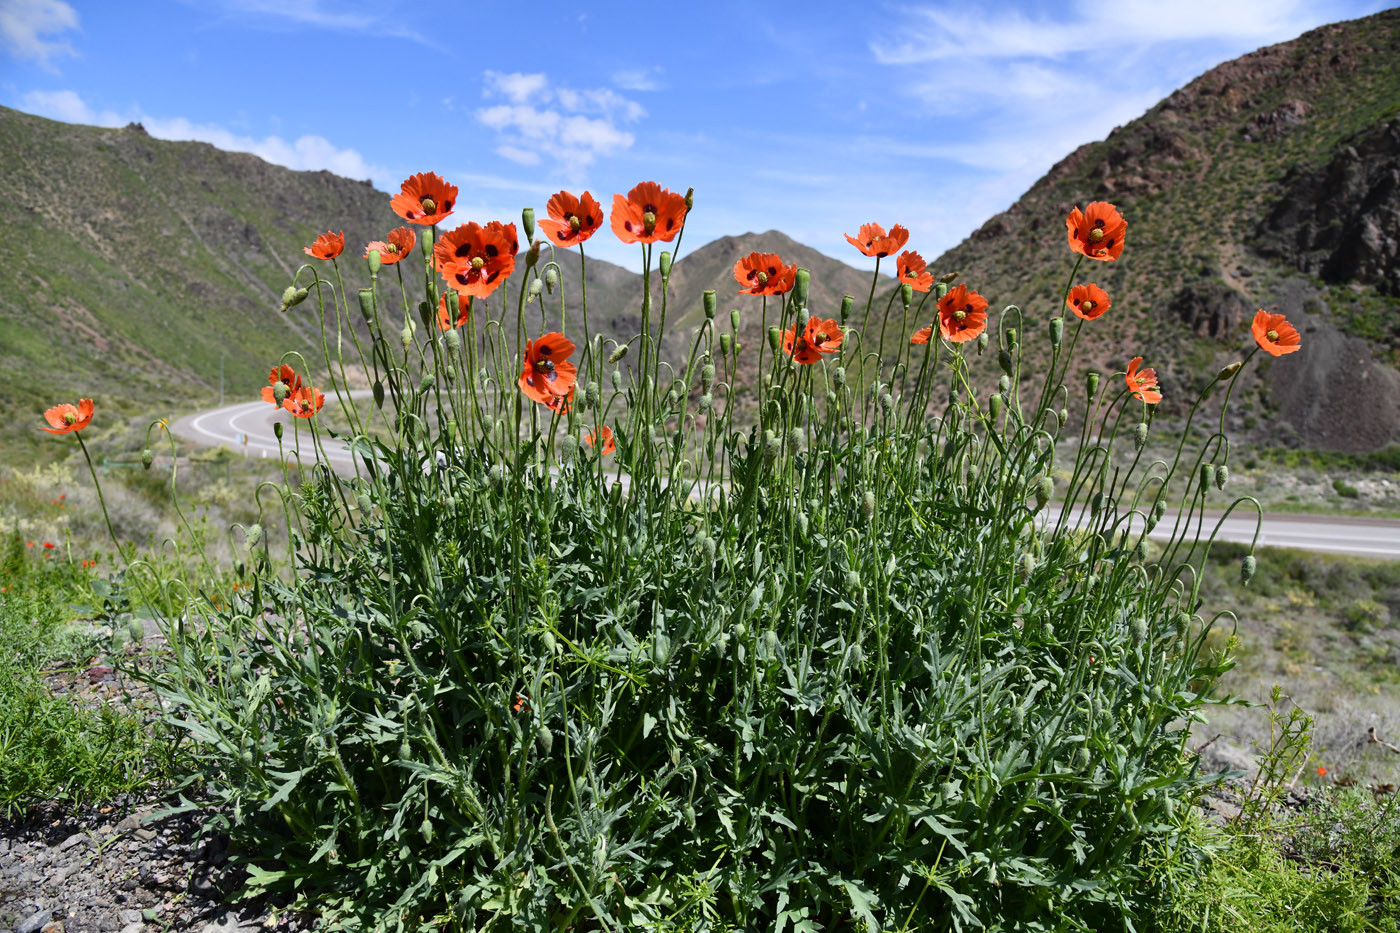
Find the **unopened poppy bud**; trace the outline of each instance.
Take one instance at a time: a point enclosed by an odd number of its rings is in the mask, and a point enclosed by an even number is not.
[[[375,311],[375,304],[374,293],[372,289],[360,289],[358,292],[358,299],[362,315],[367,322],[373,322]]]
[[[717,543],[713,537],[706,535],[701,540],[701,548],[704,558],[707,562],[711,562],[715,559]]]
[[[1049,325],[1049,335],[1052,348],[1058,349],[1061,345],[1064,325],[1064,319],[1061,317],[1051,318]]]
[[[764,586],[762,582],[758,582],[750,591],[746,607],[748,613],[752,614],[757,612],[762,603],[764,592]],[[741,625],[736,631],[736,636],[742,638],[746,633],[746,629]]]
[[[1253,554],[1249,554],[1243,559],[1241,565],[1241,580],[1242,584],[1248,586],[1251,582],[1255,575],[1257,570],[1257,561]]]
[[[1003,409],[1004,399],[1002,395],[998,394],[993,394],[989,399],[989,407],[990,417],[994,422],[999,419]]]
[[[945,273],[938,281],[945,285],[949,285],[953,282],[960,276],[960,272],[955,271],[953,272]]]
[[[533,239],[535,228],[535,210],[531,207],[527,207],[522,210],[522,225],[526,240],[529,241]]]
[[[1061,408],[1058,413],[1058,419],[1060,424],[1067,423],[1068,417],[1068,413],[1067,408]]]
[[[782,336],[780,328],[776,326],[770,326],[768,330],[768,341],[771,349],[776,353],[781,345],[782,340]]]
[[[578,440],[576,436],[572,434],[565,434],[561,441],[561,451],[562,455],[565,460],[572,460],[578,449]]]
[[[715,316],[717,305],[716,294],[714,290],[705,290],[702,294],[702,304],[706,320],[712,321]]]
[[[585,407],[592,408],[596,408],[599,404],[601,395],[599,385],[596,380],[591,380],[586,384],[584,395],[584,401]]]
[[[1010,352],[1005,349],[1001,349],[998,355],[998,362],[1004,373],[1009,377],[1014,374],[1014,360]],[[986,336],[984,331],[982,336]]]
[[[1209,463],[1203,463],[1200,468],[1200,485],[1203,492],[1209,487],[1214,484],[1215,478],[1215,469],[1213,465]]]
[[[732,309],[730,313],[731,329],[732,332],[737,334],[740,324],[740,311],[737,309]]]
[[[607,358],[607,362],[611,364],[615,364],[622,360],[627,355],[630,344],[621,344],[616,346]]]
[[[554,739],[552,731],[548,727],[541,725],[537,731],[536,736],[536,743],[541,755],[548,757],[551,753]]]
[[[537,263],[540,255],[541,245],[541,241],[533,241],[526,253],[526,268],[533,268]]]
[[[433,386],[435,382],[434,374],[430,372],[425,372],[420,380],[418,391],[418,395],[426,394]]]
[[[979,356],[985,351],[989,344],[989,333],[985,330],[977,336],[976,342]]]
[[[279,440],[281,440],[283,436],[283,424],[279,420],[278,422],[274,422],[273,427],[275,437]]]
[[[151,468],[153,461],[153,453],[148,447],[142,450],[141,461],[144,468],[148,470]]]
[[[844,295],[841,302],[840,309],[840,321],[842,325],[846,324],[854,305],[854,298],[849,295]]]
[[[781,440],[773,431],[768,431],[765,436],[764,445],[765,456],[770,459],[776,458],[781,451]]]
[[[1086,377],[1086,383],[1087,395],[1091,398],[1096,395],[1100,380],[1100,374],[1096,371],[1089,371]]]
[[[1218,490],[1223,490],[1228,482],[1229,474],[1229,467],[1223,464],[1216,467],[1215,476],[1215,485]]]
[[[726,355],[730,354],[733,344],[733,336],[729,333],[720,334],[720,347],[722,354]]]
[[[367,264],[371,277],[376,276],[381,267],[381,255],[379,249],[376,248],[368,250],[366,256]]]
[[[405,318],[405,322],[401,332],[401,343],[406,352],[411,345],[412,346],[416,328],[411,318]],[[448,335],[455,336],[456,332],[455,329],[444,333],[443,338],[444,344],[446,344]]]
[[[893,399],[891,395],[887,393],[880,396],[879,402],[882,412],[887,415],[891,413],[893,408]]]
[[[839,367],[834,368],[831,374],[832,384],[838,389],[844,387],[846,380],[846,372],[844,367]]]
[[[385,396],[385,391],[383,383],[377,379],[373,384],[372,391],[373,400],[377,408],[382,408]]]
[[[551,266],[545,269],[544,278],[545,285],[551,296],[558,282],[558,274],[555,267]]]
[[[668,251],[663,250],[660,254],[659,259],[659,266],[660,272],[663,278],[669,277],[672,265],[672,254]]]
[[[687,214],[693,209],[694,201],[694,187],[688,187],[684,200]]]
[[[611,373],[611,382],[614,390],[621,390],[623,383],[623,378],[620,369],[614,369]]]
[[[948,293],[948,285],[944,283],[940,282],[934,285],[933,294],[934,292],[935,299],[941,299]]]
[[[1134,550],[1134,557],[1140,563],[1146,563],[1148,555],[1148,549],[1146,540],[1144,538],[1139,540]]]
[[[805,512],[799,511],[795,517],[798,533],[804,537],[808,534],[810,520],[808,516]]]
[[[1011,381],[1009,376],[1003,374],[1003,375],[999,377],[998,384],[999,392],[1004,395],[1009,394],[1011,386]]]
[[[1146,443],[1148,435],[1148,426],[1145,422],[1141,422],[1134,428],[1134,446],[1136,450],[1141,451],[1144,447]]]
[[[1024,728],[1025,722],[1025,712],[1023,708],[1018,706],[1012,710],[1010,721],[1011,728],[1015,731],[1019,731]]]
[[[1217,381],[1224,381],[1232,377],[1242,366],[1242,361],[1235,361],[1221,369],[1217,376]]]
[[[803,268],[798,268],[795,278],[793,294],[796,307],[806,308],[808,301],[811,274],[809,269]]]
[[[1148,633],[1148,625],[1146,619],[1142,617],[1135,617],[1130,624],[1130,632],[1134,646],[1140,648],[1146,641]]]
[[[1023,552],[1018,560],[1017,569],[1018,575],[1023,583],[1028,582],[1033,574],[1036,564],[1034,556],[1029,552]]]
[[[303,302],[308,297],[309,293],[306,288],[299,288],[289,285],[283,292],[281,303],[281,311],[285,312],[290,308],[295,306]]]
[[[529,288],[529,299],[533,300],[539,297],[543,290],[543,283],[540,278],[536,278],[531,281]]]
[[[245,534],[245,546],[250,550],[256,547],[261,539],[263,531],[262,527],[259,523],[255,523],[247,527]]]
[[[716,372],[713,364],[707,363],[702,367],[701,376],[701,381],[702,391],[708,392],[714,383]]]
[[[275,404],[281,406],[290,392],[290,388],[286,382],[280,380],[272,386]]]
[[[1096,516],[1100,513],[1104,506],[1106,501],[1106,495],[1101,491],[1095,493],[1091,500],[1091,513]]]
[[[436,313],[433,306],[427,300],[419,302],[417,307],[420,320],[425,328],[433,328],[435,325]]]
[[[861,578],[859,573],[855,570],[847,570],[844,576],[844,582],[847,592],[853,595],[859,593],[861,586]]]
[[[1053,494],[1054,488],[1054,482],[1052,477],[1047,474],[1043,474],[1037,479],[1036,497],[1037,509],[1042,509],[1050,500]]]
[[[874,492],[867,490],[862,494],[861,510],[863,518],[868,522],[874,516],[876,501]]]
[[[906,282],[901,285],[901,299],[903,307],[907,312],[912,302],[913,292],[912,285]]]

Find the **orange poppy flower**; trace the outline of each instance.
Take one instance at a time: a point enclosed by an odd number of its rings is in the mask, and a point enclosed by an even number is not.
[[[399,227],[389,233],[385,241],[373,241],[366,246],[364,256],[368,257],[369,251],[376,248],[379,252],[381,264],[393,264],[398,262],[411,252],[416,242],[416,234],[407,227]]]
[[[577,368],[566,359],[575,349],[574,343],[558,332],[551,332],[527,343],[523,368],[519,380],[520,389],[534,401],[554,407],[560,405],[558,398],[572,395],[572,391],[577,379]],[[567,411],[567,406],[556,410]]]
[[[833,319],[820,319],[813,315],[805,326],[803,336],[808,343],[822,353],[828,354],[837,352],[843,341],[845,335],[838,322]]]
[[[591,447],[596,446],[601,439],[601,455],[607,455],[613,453],[616,447],[613,433],[610,427],[603,425],[598,427],[597,432],[590,432],[585,435],[584,440]]]
[[[603,217],[603,209],[587,190],[579,198],[566,191],[560,191],[551,197],[547,205],[549,217],[538,221],[539,227],[556,246],[567,247],[585,242],[600,228]]]
[[[821,351],[806,339],[806,330],[799,334],[795,322],[783,335],[783,350],[799,364],[809,365],[821,360]]]
[[[909,232],[903,226],[896,224],[887,233],[883,227],[875,222],[861,225],[858,238],[845,234],[847,240],[864,254],[871,257],[881,258],[890,255],[903,247],[908,240]]]
[[[304,247],[304,253],[320,260],[330,260],[340,255],[344,247],[344,238],[343,231],[333,233],[329,231],[320,235],[310,247]]]
[[[952,342],[963,342],[975,339],[986,329],[988,301],[974,291],[969,291],[964,283],[949,290],[938,302],[940,336]]]
[[[456,314],[455,319],[449,308],[449,299],[447,294],[442,295],[439,303],[437,320],[439,329],[444,331],[464,326],[469,321],[472,299],[469,295],[458,293],[456,297]]]
[[[1162,396],[1155,371],[1151,368],[1138,370],[1143,358],[1139,356],[1132,359],[1128,366],[1125,376],[1129,392],[1136,398],[1148,404],[1157,404],[1162,400]]]
[[[1070,249],[1089,258],[1106,261],[1116,260],[1122,253],[1127,224],[1115,206],[1106,202],[1091,202],[1083,213],[1076,205],[1066,219]]]
[[[89,424],[93,416],[94,408],[92,399],[81,399],[77,406],[70,403],[62,403],[45,411],[44,416],[50,426],[41,429],[54,434],[63,434],[81,430]]]
[[[566,395],[559,395],[551,396],[549,401],[544,403],[544,407],[558,415],[567,415],[571,409],[575,391],[575,387],[571,386]]]
[[[295,393],[288,395],[282,407],[299,418],[311,418],[321,410],[325,401],[325,397],[323,393],[311,386],[302,386]]]
[[[493,220],[484,227],[474,222],[463,225],[444,235],[434,246],[434,256],[440,273],[450,286],[463,295],[485,298],[509,277],[515,266],[515,257],[518,251],[518,240],[514,223],[505,224]]]
[[[933,282],[932,274],[926,271],[926,263],[917,251],[906,251],[899,254],[896,261],[897,277],[901,283],[908,284],[917,292],[925,293],[931,290]]]
[[[911,344],[924,345],[928,343],[932,336],[932,325],[918,330],[911,336]]]
[[[736,262],[733,271],[734,277],[741,287],[738,293],[754,295],[774,295],[786,293],[794,287],[797,268],[795,263],[786,267],[777,254],[765,254],[753,252]]]
[[[1076,316],[1085,320],[1093,320],[1101,316],[1108,311],[1112,303],[1106,292],[1091,282],[1086,285],[1077,285],[1072,288],[1067,300],[1067,305]]]
[[[262,388],[261,395],[264,401],[281,407],[275,397],[275,388],[279,382],[285,384],[288,390],[287,398],[296,393],[302,386],[301,380],[292,367],[286,364],[271,368],[269,376],[269,385]]]
[[[1296,328],[1291,325],[1283,314],[1271,314],[1260,309],[1253,320],[1251,328],[1254,337],[1260,348],[1271,355],[1276,357],[1299,350],[1301,346],[1301,338]]]
[[[431,225],[442,221],[453,212],[458,192],[457,187],[446,183],[442,178],[434,173],[419,173],[404,180],[399,194],[392,197],[390,206],[398,215],[411,222],[422,225]]]
[[[672,192],[649,180],[636,185],[625,198],[620,194],[615,195],[610,221],[613,232],[624,243],[651,243],[659,241],[670,242],[681,231],[687,212],[684,196]]]

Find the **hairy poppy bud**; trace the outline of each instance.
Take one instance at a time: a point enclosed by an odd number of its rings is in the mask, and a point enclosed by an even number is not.
[[[1058,413],[1058,419],[1061,424],[1067,423],[1068,417],[1068,413],[1067,408],[1062,407]]]
[[[1097,392],[1100,382],[1100,373],[1091,370],[1087,373],[1086,382],[1087,395],[1092,399]]]
[[[1218,490],[1223,490],[1228,482],[1229,474],[1229,467],[1223,464],[1216,467],[1215,474],[1215,485]]]
[[[532,268],[537,264],[541,250],[541,241],[532,241],[526,253],[526,269]]]
[[[1209,463],[1203,463],[1200,468],[1200,485],[1203,492],[1209,487],[1214,484],[1215,478],[1215,470],[1213,465]]]
[[[762,603],[764,592],[764,586],[762,582],[757,582],[750,591],[747,603],[746,608],[748,614],[753,614],[757,612]],[[736,636],[742,638],[746,633],[746,629],[741,625],[735,632]]]
[[[142,450],[141,458],[141,462],[144,468],[148,470],[151,468],[153,461],[153,453],[148,447]]]
[[[846,324],[854,306],[854,298],[849,295],[844,295],[841,302],[840,309],[840,322],[842,325]]]
[[[556,270],[552,265],[546,268],[544,275],[544,281],[549,294],[553,294],[558,282],[558,274]]]
[[[1052,348],[1058,349],[1061,345],[1064,325],[1064,321],[1063,317],[1057,317],[1051,319],[1049,323],[1049,335]]]
[[[998,354],[998,362],[1005,375],[1009,377],[1014,374],[1014,360],[1010,352],[1005,349],[1001,349]],[[982,336],[985,336],[985,330]]]
[[[295,306],[303,302],[308,297],[309,293],[306,288],[298,288],[290,285],[284,290],[281,301],[281,311],[285,312],[290,308]]]
[[[702,304],[706,320],[712,321],[714,319],[717,307],[717,302],[715,290],[705,290],[702,294]]]
[[[697,405],[699,412],[704,413],[708,412],[711,408],[713,404],[713,394],[705,393],[700,396],[698,400]]]
[[[711,562],[715,559],[717,543],[713,537],[707,535],[701,538],[701,548],[704,558],[707,562]]]
[[[891,413],[893,408],[893,398],[888,392],[880,396],[879,401],[882,412],[887,415]]]
[[[1134,446],[1136,450],[1140,451],[1144,448],[1148,435],[1148,425],[1144,422],[1139,422],[1134,429]]]
[[[941,299],[947,294],[948,286],[946,283],[940,282],[935,284],[934,289],[934,294],[936,299]]]
[[[852,595],[859,594],[861,587],[861,579],[860,574],[854,569],[846,571],[844,578],[844,584],[847,592]]]
[[[846,381],[846,372],[843,366],[834,368],[831,374],[832,384],[838,389],[843,388]]]
[[[693,209],[694,201],[694,187],[688,187],[684,200],[687,214]]]
[[[912,303],[913,289],[911,284],[906,282],[901,285],[901,299],[904,310],[907,311]]]
[[[862,494],[861,508],[862,516],[867,522],[871,520],[875,512],[876,500],[874,492],[867,490]]]
[[[282,422],[278,421],[273,424],[274,435],[280,441],[283,437],[284,430]]]
[[[621,390],[623,383],[623,378],[620,369],[615,368],[611,373],[611,380],[614,390]]]
[[[806,537],[809,530],[809,516],[804,512],[799,511],[795,517],[798,532],[801,537]]]
[[[1002,395],[998,394],[994,394],[989,399],[989,411],[991,419],[995,423],[1000,417],[1003,409],[1004,399]]]
[[[1011,387],[1011,381],[1009,376],[1004,374],[998,378],[998,391],[1004,395],[1008,394]]]
[[[576,436],[570,433],[563,436],[561,443],[561,454],[564,460],[572,460],[578,449],[578,440]]]
[[[1140,563],[1145,563],[1148,556],[1148,546],[1145,538],[1140,538],[1134,550],[1134,557]]]
[[[551,754],[554,740],[552,731],[542,724],[537,731],[536,736],[536,743],[541,755],[546,757]]]
[[[506,475],[505,467],[500,464],[494,464],[488,472],[488,479],[493,486],[498,487],[504,484]]]
[[[764,449],[765,457],[770,460],[776,458],[781,451],[781,439],[772,431],[770,430],[765,433],[764,444]]]
[[[702,367],[701,376],[701,383],[702,391],[708,392],[713,386],[716,374],[714,364],[707,363]]]
[[[625,358],[629,350],[630,344],[618,344],[607,358],[607,362],[611,364],[615,364]]]
[[[668,251],[663,250],[660,254],[659,259],[659,269],[663,279],[669,277],[672,265],[672,254]]]
[[[413,343],[416,328],[411,318],[405,318],[404,326],[401,332],[401,344],[406,352]],[[444,332],[443,339],[444,346],[448,345],[448,336],[456,337],[456,329]]]
[[[1019,731],[1024,728],[1025,722],[1025,712],[1024,708],[1019,706],[1012,709],[1010,723],[1012,730]]]
[[[585,388],[584,397],[584,403],[586,408],[596,408],[600,401],[600,388],[596,380],[590,380]]]
[[[369,272],[372,277],[376,276],[381,267],[381,255],[379,249],[375,248],[368,250],[366,257]]]
[[[360,289],[358,292],[358,300],[362,315],[367,322],[373,323],[375,315],[375,301],[373,289]]]
[[[1223,381],[1232,377],[1243,365],[1242,361],[1235,361],[1220,370],[1217,376],[1217,381]]]
[[[290,392],[290,388],[285,381],[280,380],[272,386],[274,400],[277,405],[282,405]]]
[[[525,235],[525,239],[529,241],[533,239],[535,228],[535,210],[531,207],[527,207],[522,210],[522,227]]]
[[[1005,344],[1007,349],[1012,350],[1016,349],[1018,342],[1018,331],[1014,328],[1008,328],[1005,333]]]
[[[1257,570],[1257,561],[1253,554],[1249,554],[1243,559],[1241,565],[1241,580],[1242,584],[1248,586],[1251,582],[1255,575]]]
[[[357,507],[362,516],[366,516],[372,511],[373,505],[372,501],[367,494],[362,493],[357,496],[356,501]]]
[[[954,271],[947,273],[940,277],[939,282],[945,285],[950,285],[960,276],[960,272]]]
[[[780,328],[776,326],[770,326],[768,330],[768,340],[770,348],[776,354],[782,343],[782,334]]]
[[[1036,562],[1035,557],[1028,551],[1022,553],[1018,559],[1017,570],[1019,578],[1024,583],[1029,581],[1033,573],[1036,566]]]
[[[733,343],[733,335],[729,333],[723,333],[719,337],[721,353],[725,355],[729,355],[732,349]]]
[[[541,294],[543,290],[543,281],[539,278],[534,278],[531,282],[529,286],[528,296],[530,300],[537,299]]]
[[[977,336],[976,342],[979,356],[985,351],[989,344],[989,333],[985,330]]]
[[[1047,474],[1043,474],[1037,479],[1036,497],[1037,509],[1044,508],[1051,498],[1054,490],[1054,482],[1052,477]]]
[[[256,523],[247,527],[245,534],[245,546],[250,550],[257,546],[261,539],[263,531],[261,524]]]

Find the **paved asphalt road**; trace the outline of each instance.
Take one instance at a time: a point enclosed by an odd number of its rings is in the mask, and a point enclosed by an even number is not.
[[[1373,557],[1400,559],[1400,521],[1321,515],[1266,513],[1258,539],[1259,545]],[[272,426],[275,421],[291,422],[294,418],[261,400],[228,406],[182,417],[171,426],[175,435],[205,446],[224,446],[248,456],[275,459],[279,450]],[[1247,543],[1254,537],[1255,522],[1249,513],[1238,511],[1222,525],[1217,540]],[[353,461],[344,442],[326,438],[324,444],[329,462],[340,471],[350,471]],[[1152,538],[1165,538],[1170,535],[1175,517],[1170,512],[1154,531]],[[290,450],[292,431],[290,423],[284,430],[284,448]],[[303,456],[311,456],[309,436],[303,434]],[[1207,515],[1206,535],[1214,525],[1217,516]],[[368,396],[368,392],[355,392],[356,397]]]

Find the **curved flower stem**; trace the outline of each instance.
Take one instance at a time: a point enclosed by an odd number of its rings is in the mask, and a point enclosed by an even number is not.
[[[79,444],[92,476],[109,534],[117,550],[118,555],[123,561],[127,560],[119,540],[113,528],[103,492],[88,450],[80,432],[75,432]]]

